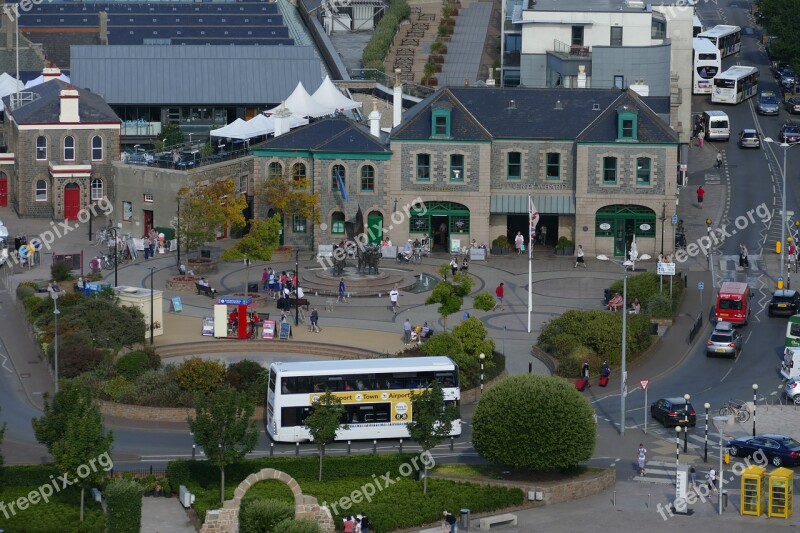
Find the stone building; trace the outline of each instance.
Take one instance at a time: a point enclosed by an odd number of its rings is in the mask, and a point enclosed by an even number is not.
[[[59,69],[45,69],[45,83],[2,99],[5,106],[5,129],[8,151],[4,156],[7,161],[8,175],[0,175],[0,198],[4,198],[3,189],[7,189],[7,199],[20,217],[44,217],[59,220],[76,220],[87,207],[106,198],[113,202],[114,180],[113,162],[119,159],[120,135],[120,120],[100,96],[57,79]]]

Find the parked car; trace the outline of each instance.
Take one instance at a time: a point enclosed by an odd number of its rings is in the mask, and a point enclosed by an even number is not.
[[[768,316],[772,317],[777,315],[784,316],[791,316],[800,313],[800,293],[795,290],[787,290],[776,290],[773,294],[768,306]]]
[[[786,383],[785,387],[785,391],[786,397],[790,400],[796,405],[800,405],[800,381],[794,378],[792,378]]]
[[[745,129],[740,132],[739,137],[738,143],[740,148],[761,148],[761,141],[760,134],[754,129]]]
[[[797,465],[800,461],[800,442],[790,437],[778,434],[764,434],[755,436],[748,436],[730,440],[727,445],[730,450],[731,455],[735,457],[747,457],[752,456],[755,452],[760,450],[774,467],[780,467],[784,465]]]
[[[780,142],[790,143],[794,143],[800,141],[800,125],[790,124],[785,124],[781,126],[779,134],[779,138]]]
[[[741,334],[735,329],[732,323],[723,321],[719,321],[716,325],[707,342],[706,352],[707,356],[726,356],[736,358],[741,351],[743,343]]]
[[[785,103],[785,109],[791,114],[800,114],[800,98],[794,97],[788,99]]]
[[[772,70],[774,75],[775,79],[780,79],[782,73],[785,69],[789,68],[789,65],[785,63],[775,63],[775,64]]]
[[[795,74],[791,68],[785,68],[781,73],[780,82],[781,86],[787,91],[791,91],[794,85],[795,81]]]
[[[651,405],[650,411],[651,417],[659,421],[666,427],[685,426],[688,418],[688,426],[693,427],[696,425],[696,412],[690,401],[688,404],[685,399],[680,397],[673,398],[663,398],[658,400]]]
[[[757,106],[757,112],[762,115],[779,115],[779,106],[777,98],[773,91],[762,91],[759,96]]]

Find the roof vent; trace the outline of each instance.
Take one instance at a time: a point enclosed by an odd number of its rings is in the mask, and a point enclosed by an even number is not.
[[[601,108],[599,103],[594,103],[592,109],[594,111],[600,111]]]
[[[645,9],[645,4],[643,0],[626,0],[626,2],[625,2],[628,7]]]
[[[564,109],[561,100],[557,100],[554,108],[556,110],[562,110]]]
[[[516,110],[516,104],[515,100],[510,100],[508,104],[508,110]]]

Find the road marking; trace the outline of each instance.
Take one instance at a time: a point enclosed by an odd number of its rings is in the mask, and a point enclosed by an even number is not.
[[[733,370],[733,366],[731,366],[724,376],[720,379],[720,383],[722,383],[728,376],[732,371]]]

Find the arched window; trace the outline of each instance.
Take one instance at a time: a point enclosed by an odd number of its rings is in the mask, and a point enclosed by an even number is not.
[[[293,185],[295,189],[304,189],[306,186],[305,178],[306,180],[306,165],[302,163],[295,163],[292,167],[292,175]]]
[[[47,161],[47,139],[43,136],[39,136],[36,140],[36,160],[43,161]]]
[[[375,192],[375,170],[373,166],[369,165],[366,165],[361,168],[361,172],[360,187],[361,192]]]
[[[99,161],[103,160],[103,141],[102,137],[98,135],[93,137],[91,143],[91,155],[92,161]]]
[[[37,180],[35,193],[36,201],[48,201],[48,185],[46,180],[41,179]]]
[[[334,191],[339,190],[339,179],[341,179],[342,186],[346,189],[346,172],[344,166],[339,164],[337,164],[332,167],[331,172],[331,190]]]
[[[334,212],[331,216],[331,233],[336,234],[345,234],[345,215],[341,212]]]
[[[64,155],[63,157],[65,161],[75,161],[75,138],[71,136],[64,137]]]
[[[282,177],[283,175],[283,169],[281,164],[277,162],[272,162],[268,164],[267,177],[270,180]]]
[[[101,179],[93,179],[91,182],[91,201],[103,200],[103,183]]]

